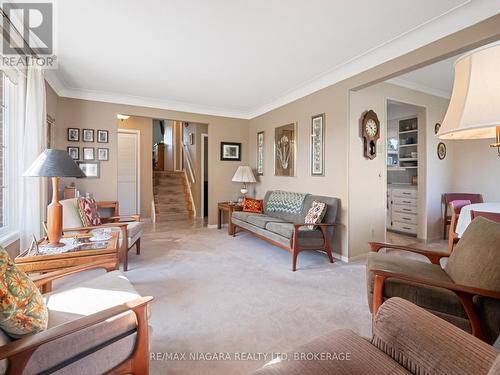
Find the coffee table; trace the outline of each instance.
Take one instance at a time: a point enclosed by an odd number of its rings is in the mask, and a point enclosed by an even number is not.
[[[76,266],[86,265],[91,263],[98,262],[104,263],[103,267],[108,271],[116,270],[119,266],[119,232],[110,232],[111,238],[107,240],[95,242],[89,241],[93,234],[76,234],[63,236],[63,238],[76,238],[80,242],[79,247],[63,253],[57,254],[29,254],[27,249],[16,257],[14,261],[18,269],[28,274],[33,273],[44,273]],[[49,241],[41,240],[38,245],[43,246]]]

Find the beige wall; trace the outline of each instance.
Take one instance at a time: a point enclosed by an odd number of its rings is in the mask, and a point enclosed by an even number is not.
[[[19,255],[20,251],[20,241],[18,240],[5,247],[5,249],[9,255],[12,259],[18,255]]]
[[[131,116],[129,119],[121,121],[122,120],[116,120],[119,129],[139,130],[140,134],[140,214],[143,219],[152,219],[153,186],[152,155],[152,119],[147,117]]]
[[[216,205],[218,201],[233,199],[238,196],[239,186],[230,182],[236,168],[239,164],[247,163],[248,145],[248,120],[237,119],[181,112],[125,105],[59,97],[57,101],[56,130],[56,148],[64,149],[71,144],[82,147],[90,144],[71,142],[66,142],[66,132],[68,127],[89,128],[109,130],[109,142],[105,147],[110,147],[110,161],[102,162],[100,179],[80,179],[76,181],[79,188],[85,192],[93,192],[96,198],[100,200],[117,200],[117,175],[116,152],[118,126],[116,117],[117,113],[127,114],[141,117],[167,119],[176,119],[182,121],[202,123],[208,124],[209,144],[209,180],[214,182],[209,184],[209,224],[215,225],[217,221]],[[242,162],[232,162],[220,161],[219,154],[220,141],[242,142]],[[61,185],[68,184],[71,179],[65,179]],[[98,147],[99,143],[93,143],[91,147]]]

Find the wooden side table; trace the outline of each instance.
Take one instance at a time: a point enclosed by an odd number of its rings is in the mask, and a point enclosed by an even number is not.
[[[241,211],[243,210],[243,206],[235,203],[230,204],[229,202],[219,202],[218,205],[218,224],[216,228],[221,229],[223,221],[224,212],[227,212],[228,230],[228,234],[231,235],[233,234],[233,227],[231,218],[232,216],[233,211]]]

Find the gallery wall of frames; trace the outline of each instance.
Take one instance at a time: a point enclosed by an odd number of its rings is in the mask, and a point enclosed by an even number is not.
[[[71,157],[79,166],[86,175],[87,178],[100,178],[100,162],[104,162],[109,161],[109,147],[105,147],[108,142],[109,144],[109,130],[100,130],[81,128],[67,128],[67,143],[68,141],[67,152]]]

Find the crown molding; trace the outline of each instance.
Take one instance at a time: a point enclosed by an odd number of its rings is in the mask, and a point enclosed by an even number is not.
[[[435,96],[440,97],[447,99],[451,99],[451,93],[444,90],[438,89],[425,85],[415,82],[400,78],[394,78],[387,81],[389,83],[406,88],[425,93]]]
[[[216,108],[200,105],[152,98],[123,95],[116,93],[86,90],[70,88],[62,82],[54,70],[45,77],[59,96],[98,101],[163,109],[177,111],[244,119],[250,119],[254,118],[332,85],[376,66],[421,47],[441,38],[473,25],[500,12],[500,2],[496,0],[485,0],[477,1],[467,0],[455,7],[395,37],[388,41],[342,63],[293,88],[283,95],[266,104],[248,111],[240,111],[232,109]],[[449,94],[444,95],[444,92],[400,79],[398,85],[439,96],[449,98]]]

